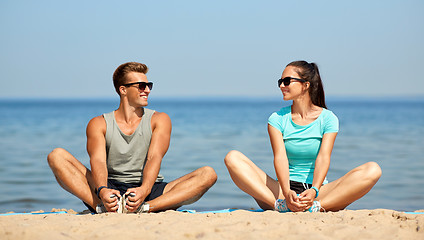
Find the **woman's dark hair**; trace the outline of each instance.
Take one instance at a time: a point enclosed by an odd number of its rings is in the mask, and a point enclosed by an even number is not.
[[[286,67],[290,66],[295,68],[295,70],[298,74],[300,78],[309,81],[310,85],[309,89],[309,93],[313,104],[323,108],[327,108],[325,102],[325,96],[324,92],[323,85],[319,72],[318,67],[315,63],[309,63],[305,61],[296,61],[289,63]]]

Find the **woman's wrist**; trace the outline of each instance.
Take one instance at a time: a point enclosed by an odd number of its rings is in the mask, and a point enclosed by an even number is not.
[[[282,188],[282,193],[285,198],[287,198],[291,190],[290,187],[286,187],[288,188]]]
[[[314,187],[309,188],[315,190],[316,194],[315,197],[316,199],[319,195],[319,189],[318,188],[313,186]]]

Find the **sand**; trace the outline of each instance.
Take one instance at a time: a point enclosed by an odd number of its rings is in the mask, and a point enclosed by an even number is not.
[[[273,211],[266,211],[261,213],[239,210],[229,213],[203,213],[197,214],[172,211],[137,215],[109,213],[96,215],[56,214],[24,215],[0,216],[0,239],[114,239],[253,239],[294,239],[298,240],[307,239],[317,240],[324,239],[424,239],[424,214],[410,214],[384,209],[374,210],[346,210],[338,212],[316,213],[280,213]]]

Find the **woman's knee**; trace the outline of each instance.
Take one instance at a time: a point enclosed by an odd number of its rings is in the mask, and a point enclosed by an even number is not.
[[[240,152],[236,150],[232,150],[225,156],[224,161],[227,167],[227,168],[231,168],[235,166],[237,166],[237,164],[240,158],[243,154]]]
[[[381,167],[375,162],[368,162],[363,165],[364,168],[365,178],[376,182],[381,177],[382,173]]]

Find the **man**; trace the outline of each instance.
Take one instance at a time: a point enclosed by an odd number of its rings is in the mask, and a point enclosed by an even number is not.
[[[90,159],[91,171],[68,152],[62,148],[55,149],[48,155],[47,160],[58,182],[63,188],[83,201],[92,212],[154,212],[177,208],[183,205],[195,202],[216,182],[217,177],[215,171],[210,167],[206,166],[168,183],[162,181],[163,177],[159,173],[162,160],[169,147],[172,126],[169,116],[165,113],[158,112],[145,108],[148,104],[148,97],[154,84],[147,80],[146,74],[148,70],[147,66],[141,63],[129,62],[119,66],[113,74],[113,80],[115,88],[120,97],[120,104],[118,109],[110,113],[95,117],[88,124],[86,132],[87,136],[87,149]]]

